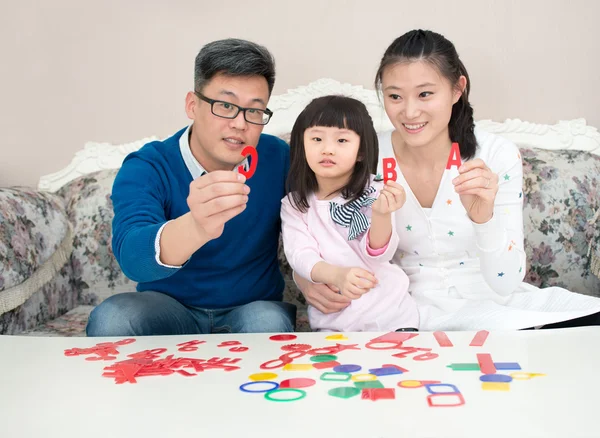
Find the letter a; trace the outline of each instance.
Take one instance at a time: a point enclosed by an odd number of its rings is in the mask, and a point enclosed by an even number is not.
[[[459,146],[458,143],[452,143],[452,145],[449,157],[447,164],[446,169],[450,169],[453,165],[456,165],[458,169],[462,164]]]

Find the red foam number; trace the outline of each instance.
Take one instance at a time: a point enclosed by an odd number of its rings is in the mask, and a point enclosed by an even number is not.
[[[427,352],[426,353],[420,354],[413,357],[413,360],[419,361],[423,361],[430,360],[437,358],[439,355],[435,353]]]
[[[238,172],[243,175],[249,180],[254,174],[256,170],[258,162],[258,154],[255,147],[247,146],[242,150],[241,155],[245,157],[250,155],[250,167],[247,172],[242,165],[238,167]]]
[[[95,346],[90,348],[72,348],[64,351],[65,356],[91,355],[93,354],[97,356],[90,356],[85,359],[89,361],[108,360],[114,360],[119,353],[116,347],[126,345],[136,341],[132,337],[115,342],[109,342],[99,343]]]
[[[396,181],[397,177],[397,173],[395,169],[396,167],[396,162],[394,158],[383,158],[383,171],[384,183],[390,180]]]
[[[457,168],[461,166],[462,163],[461,158],[460,152],[459,145],[458,143],[452,143],[452,145],[449,157],[447,164],[446,169],[450,169],[453,165],[457,165]]]
[[[134,354],[138,357],[115,363],[104,368],[103,377],[114,378],[116,384],[129,383],[137,383],[136,377],[159,376],[171,375],[175,373],[188,377],[196,376],[200,372],[211,369],[220,369],[226,371],[234,371],[240,368],[233,365],[241,359],[222,358],[214,357],[209,360],[193,358],[176,358],[172,354],[162,359],[155,359],[159,351],[166,351],[166,349],[154,349]],[[191,368],[194,372],[187,371],[180,368]],[[148,357],[153,355],[153,359]]]
[[[218,347],[229,347],[241,345],[241,342],[237,341],[224,341],[219,344]]]
[[[193,340],[191,341],[186,342],[182,343],[176,345],[181,348],[178,348],[178,351],[186,352],[197,351],[198,349],[197,345],[199,345],[205,343],[206,341]]]

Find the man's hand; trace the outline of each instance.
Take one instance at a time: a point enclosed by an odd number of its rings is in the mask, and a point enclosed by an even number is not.
[[[308,304],[314,307],[324,314],[328,314],[338,312],[342,310],[348,306],[352,300],[340,294],[337,287],[324,284],[315,284],[302,277],[301,277],[294,272],[293,276],[299,289],[304,296]]]
[[[250,189],[245,183],[246,177],[233,171],[214,171],[195,179],[190,185],[190,190],[187,202],[198,234],[206,241],[220,237],[223,231],[225,223],[242,212],[246,207]]]
[[[240,213],[245,209],[250,189],[244,184],[245,177],[232,171],[214,171],[196,179],[190,184],[190,190],[187,200],[190,211],[176,219],[168,222],[163,230],[160,240],[160,259],[162,263],[174,266],[180,266],[192,256],[195,252],[209,241],[221,236],[226,222]]]
[[[341,295],[336,287],[323,284],[319,284],[309,283],[302,292],[308,304],[311,305],[323,313],[326,314],[338,312],[346,308],[352,300],[344,295]]]

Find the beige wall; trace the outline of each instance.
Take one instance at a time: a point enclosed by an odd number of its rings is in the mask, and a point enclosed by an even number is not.
[[[278,72],[275,94],[325,76],[370,88],[378,61],[391,40],[413,27],[423,27],[441,32],[454,42],[471,75],[473,86],[472,97],[477,119],[519,118],[538,123],[553,123],[560,119],[585,117],[591,125],[600,127],[600,2],[576,0],[522,0],[518,1],[450,0],[409,1],[405,0],[338,1],[232,0],[164,0],[92,1],[88,0],[0,1],[0,185],[36,185],[39,176],[62,169],[85,141],[127,142],[151,135],[166,136],[187,123],[183,109],[184,95],[193,83],[193,60],[201,45],[212,40],[230,36],[251,39],[268,46],[276,56]]]

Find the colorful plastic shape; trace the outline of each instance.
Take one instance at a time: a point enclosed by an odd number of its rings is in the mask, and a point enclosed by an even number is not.
[[[340,365],[333,368],[334,372],[345,373],[351,373],[360,371],[363,368],[359,365],[353,364],[343,364],[345,365]]]
[[[293,378],[291,379],[287,379],[280,382],[279,388],[293,388],[297,389],[309,387],[313,386],[317,383],[314,379],[306,378]]]
[[[337,387],[339,388],[334,388],[329,390],[328,393],[331,397],[332,396],[345,399],[351,398],[361,393],[361,389],[354,387]]]
[[[296,401],[302,399],[306,397],[306,392],[302,390],[293,388],[286,388],[284,389],[278,389],[268,392],[264,394],[265,399],[276,402],[289,402]],[[284,397],[280,398],[275,395],[280,394],[297,394],[295,397],[287,398]]]
[[[351,379],[352,375],[349,373],[330,372],[326,372],[321,375],[320,379],[323,381],[341,381],[343,382],[348,381]]]

